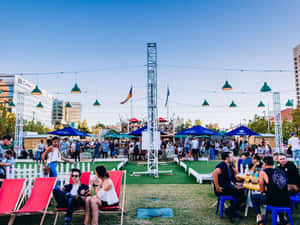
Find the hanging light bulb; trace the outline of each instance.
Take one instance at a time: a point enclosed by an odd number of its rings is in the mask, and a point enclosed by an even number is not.
[[[42,103],[41,104],[41,100],[36,106],[36,108],[43,108],[44,107]]]
[[[290,100],[288,100],[285,105],[286,107],[291,108],[293,107],[293,102]]]
[[[271,90],[270,86],[266,83],[268,82],[264,82],[264,83],[261,89],[259,90],[262,92],[270,92]]]
[[[93,105],[94,107],[98,107],[101,106],[100,102],[96,99]]]
[[[237,106],[233,100],[229,106],[230,108],[234,108],[237,107]]]
[[[42,93],[40,89],[39,89],[37,84],[33,90],[32,90],[31,94],[37,96],[41,95]]]
[[[223,84],[222,90],[225,91],[232,90],[232,87],[226,79],[224,86]]]
[[[72,108],[72,104],[71,106],[70,102],[68,102],[65,104],[65,108]]]
[[[261,101],[260,101],[257,107],[260,108],[266,107],[265,106],[265,104]]]
[[[80,88],[78,86],[76,82],[74,86],[71,90],[71,93],[74,94],[80,94],[81,92]]]
[[[203,103],[202,104],[203,107],[205,107],[209,106],[209,104],[207,100],[205,99]]]

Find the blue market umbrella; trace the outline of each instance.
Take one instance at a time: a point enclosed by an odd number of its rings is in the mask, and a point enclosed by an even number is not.
[[[174,135],[220,135],[220,134],[212,130],[206,128],[199,125],[197,125],[177,133]]]
[[[128,135],[138,136],[142,135],[142,132],[147,130],[147,126],[145,126],[143,127],[138,129],[134,131],[129,133]],[[158,130],[159,131],[161,135],[165,135],[167,134],[162,131]]]
[[[244,126],[241,126],[231,131],[226,133],[225,135],[230,136],[259,136],[261,135],[252,130]]]
[[[70,127],[65,127],[65,128],[58,130],[47,133],[49,134],[61,136],[91,136],[78,130],[74,128]]]

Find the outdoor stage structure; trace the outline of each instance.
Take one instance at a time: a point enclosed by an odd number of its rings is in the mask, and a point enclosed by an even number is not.
[[[160,133],[158,130],[158,121],[157,98],[157,43],[147,43],[147,130],[142,133],[142,149],[147,149],[148,151],[147,171],[141,172],[133,172],[133,175],[137,175],[141,174],[148,175],[156,177],[159,177],[159,174],[165,173],[166,174],[172,174],[172,170],[164,171],[159,171],[158,166],[159,162],[158,161],[158,152],[160,148]]]
[[[274,116],[275,133],[276,151],[278,153],[283,151],[283,142],[282,129],[281,114],[280,97],[280,92],[273,92],[273,98]]]

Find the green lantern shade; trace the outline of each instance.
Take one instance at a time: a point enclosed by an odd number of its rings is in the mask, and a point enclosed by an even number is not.
[[[65,106],[65,108],[72,108],[72,104],[71,106],[70,102],[67,102]]]
[[[202,105],[204,107],[210,106],[209,105],[209,104],[206,99],[205,99]]]
[[[266,106],[265,105],[261,100],[258,105],[258,108],[262,108]]]
[[[37,87],[39,86],[37,84],[33,90],[32,90],[31,94],[34,95],[38,96],[42,94],[41,90]]]
[[[231,108],[237,107],[237,106],[233,100],[229,106]]]
[[[224,86],[223,84],[222,90],[226,91],[231,90],[232,90],[232,87],[226,79]]]
[[[262,92],[270,92],[271,90],[270,86],[266,83],[268,82],[264,82],[264,83],[261,89],[259,90]]]
[[[15,107],[15,105],[12,101],[10,102],[9,102],[8,106],[11,107]]]
[[[293,107],[293,102],[290,100],[289,99],[285,105],[287,107]]]
[[[96,99],[93,105],[94,107],[98,107],[101,106],[101,105],[97,99]]]
[[[41,100],[36,106],[38,108],[43,108],[44,107],[42,103],[41,104]]]
[[[74,86],[71,90],[71,93],[76,94],[80,94],[81,92],[80,88],[78,86],[76,82]]]

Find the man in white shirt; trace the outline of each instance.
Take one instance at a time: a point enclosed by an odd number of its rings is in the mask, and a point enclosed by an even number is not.
[[[198,149],[199,145],[198,141],[194,136],[191,142],[192,152],[194,160],[194,161],[198,161],[199,151]]]
[[[292,131],[291,136],[288,141],[288,143],[292,148],[293,157],[294,163],[295,163],[297,167],[299,167],[300,161],[300,141],[298,137],[295,136],[297,135],[293,132]]]

